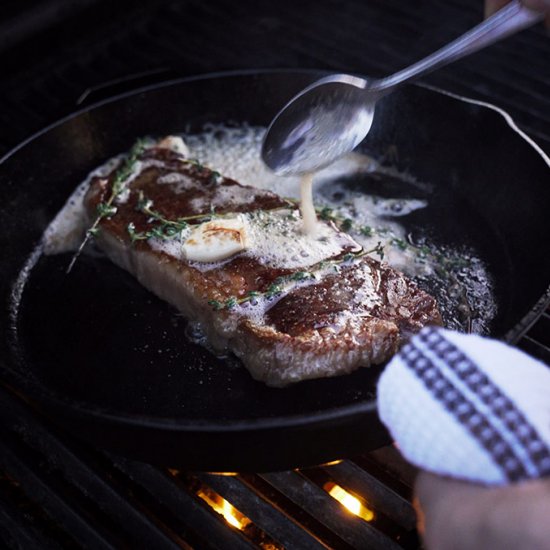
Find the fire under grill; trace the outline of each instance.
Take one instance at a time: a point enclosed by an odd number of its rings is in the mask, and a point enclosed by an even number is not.
[[[67,434],[13,391],[0,386],[0,544],[12,548],[401,548],[419,548],[410,491],[415,472],[391,446],[337,463],[299,470],[262,474],[219,474],[170,470],[123,459],[91,447]],[[403,2],[396,0],[351,1],[255,2],[160,0],[144,3],[91,0],[68,3],[57,0],[38,2],[7,2],[0,28],[0,64],[2,71],[0,126],[0,154],[8,150],[29,135],[83,105],[133,88],[173,77],[227,69],[281,67],[329,69],[379,75],[392,72],[426,54],[474,24],[482,14],[482,0]],[[431,76],[426,82],[459,93],[494,103],[509,111],[524,130],[550,154],[550,43],[542,28],[531,30]],[[544,313],[519,344],[522,349],[550,363],[550,313]]]
[[[54,426],[37,411],[9,391],[1,390],[0,411],[4,421],[0,441],[1,470],[0,477],[0,538],[10,547],[77,548],[81,544],[95,548],[283,548],[418,548],[414,512],[410,502],[413,471],[390,446],[353,459],[307,469],[261,474],[247,474],[188,472],[160,468],[120,458],[88,447]]]

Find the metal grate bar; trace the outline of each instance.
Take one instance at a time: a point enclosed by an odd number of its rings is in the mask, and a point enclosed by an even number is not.
[[[416,515],[409,501],[393,491],[381,481],[351,461],[346,460],[338,464],[323,468],[337,483],[361,496],[376,510],[380,510],[388,517],[407,530],[414,529],[416,522]]]
[[[434,78],[445,78],[452,89],[459,83],[463,88],[463,93],[467,95],[473,92],[482,92],[492,85],[490,93],[484,95],[494,103],[496,97],[501,104],[537,117],[537,124],[548,123],[548,119],[537,108],[533,111],[525,101],[526,94],[533,99],[533,93],[539,103],[547,103],[550,91],[550,87],[541,76],[547,68],[544,57],[548,58],[548,51],[535,60],[522,50],[518,57],[517,61],[523,69],[519,79],[513,79],[508,65],[499,64],[496,60],[502,60],[501,44],[496,48],[477,53],[475,58],[456,64],[449,68],[441,70],[424,80],[431,82]],[[390,45],[388,53],[393,57],[397,56],[399,60],[395,65],[399,67],[403,64],[403,52],[410,52],[407,42],[408,36],[396,33],[386,9],[381,9],[375,13],[382,20],[389,18],[381,25],[372,26],[368,32],[372,37],[372,41]],[[430,35],[431,46],[426,53],[437,47],[438,42],[437,37]],[[533,73],[537,68],[537,61],[540,66],[535,78]],[[510,96],[511,92],[520,97],[514,100]],[[368,56],[368,64],[373,62],[372,56]],[[389,62],[386,56],[383,63],[387,66]],[[355,17],[352,21],[361,21],[361,17]],[[361,44],[356,42],[355,47],[360,48]],[[407,10],[402,5],[401,10]],[[400,16],[406,15],[401,11]],[[532,89],[536,86],[538,91]],[[517,51],[517,46],[512,51]]]
[[[130,495],[123,495],[124,490],[117,490],[112,477],[107,481],[106,469],[97,466],[91,456],[82,449],[78,449],[78,455],[68,445],[61,442],[51,429],[47,429],[40,418],[3,389],[0,409],[6,427],[20,434],[28,445],[41,453],[54,468],[62,472],[66,480],[72,484],[88,498],[92,499],[105,513],[118,522],[129,539],[135,543],[143,543],[156,548],[180,548],[181,541],[173,534],[145,513],[140,512],[138,504]],[[69,435],[63,432],[63,439],[67,444],[70,440]]]
[[[227,68],[241,66],[243,58],[247,55],[245,44],[239,44],[237,40],[231,42],[229,48],[226,40],[214,41],[207,39],[214,27],[222,34],[229,32],[226,15],[221,13],[219,9],[211,9],[209,3],[205,3],[200,6],[202,14],[193,21],[193,32],[188,35],[186,41],[186,51],[182,54],[194,61],[197,57],[197,52],[206,59],[217,60],[216,66],[219,70],[221,65]],[[175,44],[179,42],[178,38],[181,34],[182,14],[175,14],[174,18],[163,21],[162,29],[169,41]],[[239,31],[246,32],[246,29],[239,29],[238,14],[234,13],[230,16],[235,22],[236,27],[232,27],[231,33],[238,37]],[[233,12],[237,9],[239,3],[235,3]],[[206,70],[212,70],[215,68],[206,66]]]
[[[38,3],[34,6],[28,7],[24,14],[17,17],[12,17],[4,21],[0,25],[0,34],[2,37],[2,42],[0,42],[0,51],[6,50],[20,42],[48,29],[55,25],[59,25],[64,20],[83,10],[96,2],[98,0],[79,0],[79,2],[69,2],[61,3],[55,0],[47,0]]]
[[[444,33],[448,40],[451,33],[458,35],[464,33],[471,27],[480,23],[483,19],[483,4],[478,2],[467,2],[460,0],[443,2],[436,0],[423,2],[423,7],[413,3],[404,3],[399,0],[370,0],[369,5],[378,5],[377,12],[386,11],[387,6],[391,6],[395,9],[394,16],[411,20],[416,26],[423,24],[423,34],[430,37],[437,33]],[[521,33],[514,36],[520,38],[529,47],[538,47],[529,39],[529,34]],[[527,33],[538,34],[542,29],[542,23],[536,27],[530,29]],[[497,44],[499,48],[506,44],[506,40]],[[544,51],[544,47],[540,47],[538,51]]]
[[[259,66],[312,66],[383,74],[403,66],[410,54],[418,58],[418,50],[430,51],[445,39],[437,36],[438,26],[448,32],[455,27],[458,33],[481,18],[481,7],[457,5],[450,7],[434,1],[417,6],[394,1],[388,4],[379,2],[338,5],[334,2],[315,3],[315,10],[309,9],[309,2],[290,11],[275,5],[260,10],[227,2],[212,4],[189,2],[184,5],[166,1],[156,10],[149,10],[149,17],[134,7],[127,16],[139,30],[128,30],[132,25],[118,26],[115,20],[108,27],[118,31],[106,34],[104,29],[81,43],[75,53],[79,66],[71,59],[34,68],[47,80],[55,71],[70,72],[83,88],[117,77],[126,72],[143,72],[145,63],[153,69],[160,55],[164,63],[185,67],[183,74],[228,68]],[[526,126],[529,117],[525,101],[510,98],[510,93],[499,92],[499,83],[491,81],[492,66],[499,72],[506,72],[507,64],[497,60],[505,55],[516,61],[529,57],[529,61],[516,68],[523,77],[518,79],[516,95],[534,87],[539,97],[534,107],[537,116],[530,117],[529,128],[533,135],[544,136],[544,123],[539,117],[544,115],[544,73],[546,65],[541,31],[531,30],[478,55],[473,63],[467,62],[470,73],[453,80],[455,67],[437,73],[443,86],[466,95],[474,95],[520,112],[522,125]],[[6,91],[28,87],[29,76],[21,74],[6,80]],[[59,98],[53,110],[63,109],[63,95],[52,91],[47,95]],[[262,21],[271,18],[272,26],[261,32]],[[250,47],[251,42],[256,44],[257,54]],[[230,40],[233,45],[229,48],[222,46]],[[20,121],[19,117],[13,117],[17,128]],[[416,47],[411,50],[410,41],[415,40]],[[273,49],[274,41],[279,38],[278,47]],[[231,27],[226,24],[228,16],[232,21]],[[302,24],[307,13],[308,25]]]
[[[203,506],[197,499],[189,494],[182,485],[177,483],[176,479],[154,467],[149,465],[111,457],[118,468],[144,489],[155,499],[179,518],[196,533],[201,533],[203,537],[207,537],[203,544],[213,548],[218,548],[222,550],[229,548],[237,550],[249,550],[256,547],[250,542],[238,531],[228,526],[219,515]]]
[[[396,33],[392,18],[382,9],[372,12],[383,25],[372,25],[368,28],[369,42],[364,41],[360,26],[369,20],[368,6],[361,6],[361,12],[351,17],[349,13],[332,12],[325,6],[319,6],[315,12],[325,10],[324,17],[317,17],[313,25],[303,26],[301,14],[296,12],[293,20],[286,18],[284,26],[300,37],[297,48],[311,60],[316,59],[341,70],[352,70],[362,66],[364,72],[370,72],[374,69],[380,74],[389,73],[389,65],[396,69],[404,65],[403,52],[410,52],[409,42],[411,38],[418,37],[418,27],[411,28],[409,33]],[[529,129],[531,133],[549,140],[550,136],[543,134],[540,128],[550,122],[542,115],[538,103],[546,103],[549,90],[538,74],[536,79],[531,74],[536,67],[530,67],[524,71],[517,83],[507,71],[507,67],[495,63],[494,59],[502,59],[502,52],[490,50],[478,53],[474,63],[460,63],[427,78],[427,82],[439,82],[441,86],[465,95],[473,95],[512,110],[515,117],[519,113],[525,126],[525,118],[530,120]],[[339,41],[337,36],[331,36],[331,30],[344,26],[349,31],[344,40]],[[527,92],[537,102],[533,108],[524,100]],[[349,28],[350,21],[357,26],[356,32]],[[427,51],[437,48],[437,41]],[[533,81],[539,90],[533,92]],[[488,85],[492,90],[487,94]],[[347,16],[348,24],[343,24]],[[346,65],[341,64],[346,59]],[[342,19],[339,24],[338,17]]]
[[[533,356],[538,358],[544,362],[548,365],[550,365],[550,347],[534,339],[528,335],[527,335],[522,338],[518,344],[518,346],[527,353]]]
[[[511,39],[511,45],[507,41],[503,43],[477,53],[476,63],[472,66],[482,69],[483,75],[493,72],[498,72],[504,75],[508,79],[508,83],[513,85],[514,81],[510,77],[519,77],[523,81],[527,81],[529,85],[540,89],[539,98],[546,101],[548,97],[544,95],[544,91],[550,84],[550,80],[546,72],[545,61],[548,57],[548,53],[532,53],[526,52],[524,48],[519,49],[517,44],[518,38]],[[538,74],[533,71],[539,71]]]
[[[528,337],[533,339],[541,343],[546,344],[547,348],[550,344],[550,315],[546,312],[539,318],[536,324],[532,327],[528,333]]]
[[[197,477],[227,500],[241,512],[251,519],[253,523],[278,542],[287,547],[310,548],[328,548],[312,535],[298,525],[289,517],[259,496],[240,479],[236,477],[202,474],[197,474]]]
[[[410,502],[412,498],[412,488],[418,473],[418,469],[406,460],[397,449],[395,446],[391,445],[374,450],[364,455],[354,458],[354,462],[380,480],[385,484],[391,486],[393,491]]]
[[[550,89],[538,94],[529,87],[528,83],[517,85],[513,85],[512,75],[507,75],[493,70],[490,74],[483,71],[483,67],[478,70],[462,64],[456,66],[453,71],[453,82],[476,82],[479,84],[467,86],[470,90],[485,94],[484,90],[487,88],[487,84],[493,84],[493,89],[499,89],[498,97],[494,92],[489,94],[494,104],[496,96],[500,106],[507,105],[512,108],[530,116],[539,116],[538,123],[546,125],[550,124],[550,117],[541,112],[542,111],[525,100],[528,98],[533,102],[537,101],[542,102],[545,98]]]
[[[404,3],[397,0],[372,0],[369,5],[378,4],[377,12],[381,13],[386,11],[387,6],[391,5],[397,8],[395,13],[396,17],[406,18],[415,21],[415,25],[424,28],[423,35],[432,39],[436,37],[441,45],[465,32],[473,26],[479,24],[483,18],[483,9],[481,3],[467,3],[462,0],[458,0],[453,8],[450,2],[442,2],[434,1],[425,3],[424,7],[420,9],[412,3]],[[543,68],[544,63],[536,58],[537,54],[548,54],[543,42],[532,41],[532,36],[539,34],[542,28],[542,24],[539,25],[500,42],[483,51],[483,55],[491,51],[502,53],[512,56],[510,60],[520,61],[535,55],[532,61],[540,64],[540,68]],[[514,42],[518,42],[522,47],[520,52]]]
[[[348,512],[335,500],[327,496],[326,492],[297,472],[288,472],[262,474],[261,477],[286,496],[332,530],[354,548],[384,549],[388,550],[400,548],[396,543],[363,520],[352,515]]]
[[[119,545],[120,541],[114,536],[105,532],[75,500],[68,497],[67,490],[60,483],[38,467],[38,465],[20,443],[1,429],[0,446],[0,461],[3,468],[12,478],[17,479],[27,495],[32,495],[34,501],[40,504],[49,515],[54,518],[68,530],[76,540],[88,541],[89,546],[99,549],[111,549]]]
[[[541,52],[540,59],[533,60],[523,50],[518,56],[518,62],[522,60],[521,82],[513,79],[508,66],[496,63],[498,59],[502,59],[502,51],[491,49],[478,54],[474,62],[460,63],[449,69],[438,71],[438,75],[456,75],[460,70],[460,78],[448,78],[452,88],[457,84],[462,84],[466,95],[476,91],[476,86],[486,90],[488,84],[496,85],[486,97],[494,102],[496,96],[507,105],[537,118],[537,124],[548,123],[547,119],[542,122],[540,108],[533,112],[524,100],[526,93],[533,97],[533,82],[538,89],[536,93],[538,102],[547,102],[550,91],[549,87],[541,75],[542,69],[548,66],[544,61],[544,55],[548,56],[548,52]],[[380,9],[373,12],[383,24],[370,26],[367,31],[370,38],[369,45],[375,45],[375,50],[363,54],[363,64],[379,66],[381,73],[388,72],[388,65],[393,65],[397,68],[403,65],[403,52],[410,52],[408,41],[414,35],[413,28],[418,35],[418,24],[411,29],[410,35],[395,32],[392,16],[387,9]],[[365,50],[365,43],[361,39],[360,28],[369,17],[368,6],[362,5],[359,12],[349,19],[357,26],[356,32],[351,31],[345,41],[346,47],[353,51]],[[337,26],[338,12],[330,14],[327,10],[325,20],[330,22],[331,27]],[[510,90],[520,95],[517,101],[510,101]],[[430,41],[434,42],[427,51],[437,47],[437,39],[430,35]],[[354,55],[349,51],[342,51],[344,57],[350,59]],[[406,15],[406,8],[400,4],[400,17]],[[330,29],[327,25],[319,34],[326,36]],[[538,65],[541,71],[534,77],[533,72]],[[382,63],[376,59],[381,54],[385,54]],[[378,51],[385,45],[386,51]],[[395,64],[392,60],[396,56],[398,60]],[[517,46],[510,50],[517,52]],[[319,24],[313,28],[318,31]],[[308,40],[315,37],[307,36]],[[297,21],[296,28],[300,27]],[[529,58],[529,63],[524,62]]]
[[[2,526],[2,530],[0,530],[0,543],[3,543],[5,548],[19,548],[27,550],[35,549],[46,550],[55,550],[61,548],[58,544],[46,538],[44,534],[37,531],[17,508],[17,507],[6,502],[0,496],[0,526]]]

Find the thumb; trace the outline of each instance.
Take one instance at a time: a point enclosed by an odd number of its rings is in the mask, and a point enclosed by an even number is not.
[[[485,0],[485,8],[484,13],[485,19],[492,15],[497,11],[507,4],[510,0]]]
[[[537,11],[546,12],[545,25],[550,29],[550,0],[523,0],[522,3],[529,8]],[[486,18],[492,15],[497,11],[509,3],[510,0],[485,0],[484,18]]]

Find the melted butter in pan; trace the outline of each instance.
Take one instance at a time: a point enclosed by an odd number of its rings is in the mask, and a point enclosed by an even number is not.
[[[472,303],[477,304],[473,327],[476,332],[487,333],[495,311],[491,280],[485,267],[471,250],[455,250],[435,245],[423,236],[412,241],[402,221],[410,215],[429,206],[427,198],[404,198],[383,196],[352,189],[341,182],[367,175],[384,180],[388,175],[395,176],[395,172],[379,166],[375,160],[359,153],[352,153],[316,174],[312,192],[306,180],[305,194],[314,197],[314,203],[324,223],[315,223],[316,214],[310,203],[306,215],[310,227],[316,227],[312,233],[302,231],[302,219],[297,209],[245,214],[254,245],[243,252],[274,268],[283,265],[293,269],[309,266],[327,257],[331,257],[348,248],[355,248],[358,243],[368,250],[380,243],[384,248],[384,259],[393,267],[416,279],[438,299],[447,325],[452,328],[465,329],[464,321],[457,313],[456,287]],[[300,179],[296,177],[277,177],[265,167],[260,158],[260,148],[265,129],[245,125],[231,128],[214,124],[200,134],[184,136],[191,158],[197,158],[205,165],[243,184],[274,192],[280,196],[298,201],[300,197]],[[91,176],[80,185],[45,233],[45,251],[50,254],[75,250],[84,232],[82,200]],[[226,199],[245,206],[254,196],[235,187],[221,190],[231,196],[213,198],[221,203]],[[190,182],[176,173],[166,175],[157,183],[171,185],[176,191],[185,192]],[[179,257],[182,248],[175,242],[156,245],[173,247],[166,253]],[[117,158],[92,173],[101,175],[111,170]],[[466,266],[449,269],[456,258],[468,260]],[[330,229],[330,222],[342,228],[343,233]],[[405,182],[411,177],[397,173],[399,179]],[[451,259],[441,270],[441,258]],[[198,212],[208,205],[196,204]],[[200,269],[209,270],[208,264],[203,264]]]

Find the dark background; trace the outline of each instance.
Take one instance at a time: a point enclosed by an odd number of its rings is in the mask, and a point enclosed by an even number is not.
[[[480,21],[483,14],[483,0],[371,0],[355,1],[317,0],[313,1],[157,0],[139,2],[124,0],[23,1],[10,0],[2,3],[0,36],[0,152],[4,152],[34,132],[89,102],[145,84],[180,76],[243,68],[316,68],[381,76],[397,70],[433,51]],[[541,25],[431,75],[424,81],[458,93],[493,102],[507,110],[546,150],[550,150],[550,39]]]
[[[483,19],[483,0],[317,0],[313,1],[165,0],[136,1],[122,0],[4,0],[0,5],[0,156],[39,130],[86,105],[122,92],[168,79],[223,70],[267,68],[313,68],[381,76],[400,69],[439,48]],[[411,500],[411,472],[387,447],[334,466],[264,475],[251,474],[229,477],[164,469],[110,455],[68,435],[13,392],[0,385],[0,548],[250,548],[249,535],[232,530],[196,496],[199,487],[209,487],[224,495],[256,524],[289,547],[310,547],[316,539],[333,548],[390,548],[395,540],[403,548],[419,548]],[[503,107],[550,154],[550,39],[542,24],[428,76],[423,82]],[[348,515],[318,487],[327,474],[373,503],[381,520],[373,526]],[[550,315],[545,312],[518,346],[550,363]]]

